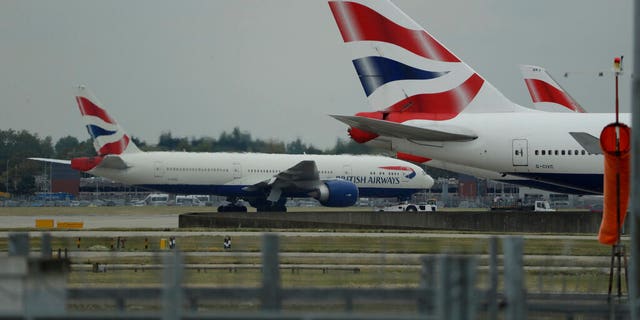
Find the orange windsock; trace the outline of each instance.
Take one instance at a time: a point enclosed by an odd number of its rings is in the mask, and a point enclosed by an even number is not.
[[[603,244],[612,245],[618,241],[619,230],[624,223],[628,206],[630,191],[630,149],[631,129],[627,125],[620,123],[611,123],[604,128],[600,136],[600,144],[604,154],[604,198],[603,215],[599,232],[598,237],[599,242]]]

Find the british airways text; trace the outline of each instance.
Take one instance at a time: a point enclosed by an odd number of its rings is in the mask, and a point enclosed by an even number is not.
[[[400,177],[391,177],[369,176],[336,176],[336,178],[352,182],[356,184],[400,184]]]

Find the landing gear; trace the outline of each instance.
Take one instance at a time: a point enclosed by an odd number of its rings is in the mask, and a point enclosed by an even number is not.
[[[287,210],[285,205],[286,201],[286,199],[282,199],[274,203],[266,200],[254,200],[249,203],[256,208],[258,212],[286,212]]]
[[[247,212],[247,208],[242,203],[242,202],[235,198],[228,198],[227,200],[228,204],[219,206],[217,209],[218,212]]]
[[[247,208],[246,207],[241,205],[229,204],[230,205],[219,206],[217,209],[218,212],[247,212]]]

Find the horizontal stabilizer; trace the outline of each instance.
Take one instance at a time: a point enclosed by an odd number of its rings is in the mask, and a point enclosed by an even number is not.
[[[98,166],[99,168],[114,169],[121,169],[121,170],[129,168],[129,167],[126,163],[120,156],[114,155],[108,155],[103,158],[103,159]]]
[[[602,154],[602,152],[599,139],[588,133],[584,132],[571,132],[569,133],[589,154]]]
[[[53,163],[64,164],[69,165],[71,164],[71,160],[54,159],[46,158],[28,158],[28,159],[37,161]]]
[[[387,121],[363,117],[355,116],[332,115],[330,116],[352,127],[383,136],[423,141],[453,142],[454,141],[470,141],[476,139],[477,135],[465,129],[450,127],[444,127],[440,125],[438,129],[429,129]]]

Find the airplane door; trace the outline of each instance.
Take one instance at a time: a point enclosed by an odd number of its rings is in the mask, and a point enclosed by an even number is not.
[[[161,178],[163,177],[165,173],[165,169],[164,165],[162,161],[155,161],[154,164],[154,177],[157,178]]]
[[[238,179],[242,178],[242,171],[240,163],[235,162],[235,163],[232,164],[232,171],[233,179]]]
[[[512,156],[513,166],[528,166],[528,141],[525,139],[514,139],[512,142]]]

